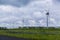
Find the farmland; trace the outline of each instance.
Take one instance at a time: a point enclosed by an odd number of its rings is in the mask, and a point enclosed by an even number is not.
[[[31,27],[27,28],[26,27],[22,28],[18,28],[8,29],[1,29],[0,31],[0,35],[8,36],[13,37],[20,38],[24,38],[34,40],[60,40],[60,28],[48,27],[50,28],[44,27]]]

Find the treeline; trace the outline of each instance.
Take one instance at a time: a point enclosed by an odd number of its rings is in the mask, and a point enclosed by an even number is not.
[[[52,27],[19,27],[19,29],[56,29],[58,28]]]
[[[11,28],[14,29],[60,29],[60,28],[50,27],[20,27],[16,28]],[[9,28],[5,27],[0,27],[0,30],[7,30]]]
[[[7,27],[0,27],[0,30],[7,30]]]

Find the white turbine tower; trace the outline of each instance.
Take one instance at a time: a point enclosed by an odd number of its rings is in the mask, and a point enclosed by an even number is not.
[[[52,0],[46,0],[47,2],[47,9],[45,10],[46,12],[46,25],[48,29],[49,23],[49,11],[51,10],[53,2],[52,4]]]
[[[48,25],[46,25],[48,29],[49,23],[49,19],[48,21],[49,16],[49,12],[46,13],[47,18],[46,23]]]

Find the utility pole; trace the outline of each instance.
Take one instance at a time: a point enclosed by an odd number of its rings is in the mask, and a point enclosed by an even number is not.
[[[49,12],[47,12],[46,14],[47,18],[47,22],[46,20],[47,25],[46,25],[48,29],[49,24],[48,21],[49,16]]]

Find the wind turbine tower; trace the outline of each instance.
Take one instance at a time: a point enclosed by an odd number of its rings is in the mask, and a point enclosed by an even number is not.
[[[48,20],[49,16],[49,12],[46,13],[47,19],[46,23],[47,29],[49,25]]]

